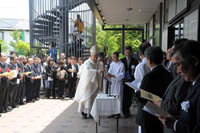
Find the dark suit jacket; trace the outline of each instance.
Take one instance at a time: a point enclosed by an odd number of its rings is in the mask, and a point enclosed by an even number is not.
[[[35,64],[34,62],[33,67],[34,72],[37,76],[41,76],[42,74],[41,65],[39,64]]]
[[[9,80],[9,82],[12,86],[13,85],[17,84],[17,78],[21,77],[20,76],[20,74],[18,73],[16,78],[14,78],[11,80]],[[17,70],[18,71],[17,67],[15,66],[18,64],[13,64],[11,61],[8,65],[8,68],[11,70]]]
[[[18,63],[17,64],[19,69],[20,67],[20,72],[19,73],[21,74],[25,72],[25,69],[24,64]],[[25,83],[25,77],[23,77],[23,79],[19,82],[21,83]]]
[[[189,82],[184,81],[184,78],[182,76],[178,75],[169,85],[166,90],[162,99],[161,106],[165,111],[170,113],[171,114],[175,116],[179,115],[179,114],[181,107],[180,105],[182,101],[183,101],[187,94],[188,89],[191,83]]]
[[[170,74],[162,65],[159,65],[156,67],[151,71],[145,75],[142,81],[141,86],[140,88],[147,91],[152,93],[161,97],[163,97],[165,91],[170,82],[171,82],[172,78]],[[144,105],[146,104],[147,100],[145,100],[139,97],[138,99],[139,101],[138,110],[136,118],[136,122],[144,127],[145,127],[152,124],[151,129],[152,127],[152,131],[155,128],[155,129],[159,127],[159,125],[162,126],[161,122],[158,119],[158,118],[142,110]],[[155,125],[156,127],[154,127]]]
[[[134,65],[135,66],[135,68],[138,63],[138,61],[132,57],[131,58],[129,66],[128,67],[128,63],[126,57],[125,57],[122,59],[120,60],[124,63],[125,69],[125,73],[130,73],[128,74],[130,75],[130,79],[129,80],[126,76],[126,74],[125,75],[125,79],[124,77],[125,82],[129,82],[128,81],[130,82],[134,80],[135,79],[134,76],[134,70],[130,67]]]
[[[46,79],[48,79],[48,77],[55,78],[56,76],[56,70],[55,65],[51,67],[52,66],[48,65],[45,67],[46,73],[45,72],[46,76]]]
[[[26,84],[30,83],[28,82],[33,82],[33,79],[32,81],[31,77],[35,77],[36,75],[34,72],[33,66],[31,67],[28,63],[25,67],[25,72],[32,72],[32,73],[24,77],[27,77],[25,78],[26,80]]]
[[[4,78],[0,78],[0,89],[2,87],[7,88],[9,85],[8,78],[6,77],[2,77]],[[3,66],[0,62],[0,68],[3,70],[0,72],[1,74],[8,71],[8,65],[5,63]]]
[[[176,125],[176,133],[200,133],[200,77],[196,82],[194,86],[191,86],[188,90],[187,96],[186,97],[184,101],[189,101],[190,105],[188,112],[182,110],[180,114],[180,118]]]
[[[77,77],[78,69],[78,65],[76,64],[74,64],[76,69],[76,71],[73,76],[73,79],[76,79]],[[72,77],[72,73],[70,72],[68,72],[68,78],[71,79]],[[67,69],[68,71],[68,69],[72,69],[72,65],[70,64],[68,64]]]
[[[174,63],[168,62],[166,66],[166,68],[171,74],[173,78],[174,79],[177,75],[177,68],[172,64]],[[171,64],[170,66],[168,65]]]

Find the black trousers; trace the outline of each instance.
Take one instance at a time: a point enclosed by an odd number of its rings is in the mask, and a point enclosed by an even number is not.
[[[133,93],[134,93],[132,88],[131,88],[125,84],[124,83],[123,97],[123,102],[122,100],[123,104],[122,107],[122,111],[124,115],[129,115],[130,113],[130,109],[132,102]]]
[[[65,80],[59,80],[57,81],[58,85],[58,96],[59,98],[63,97],[64,93],[65,85]]]
[[[7,86],[0,85],[0,112],[3,112],[6,107],[7,107],[6,103],[7,95],[7,89],[8,91]]]
[[[26,83],[22,82],[20,83],[18,89],[19,87],[18,95],[18,99],[17,100],[19,104],[23,103],[23,100],[25,96],[25,84]]]
[[[142,133],[162,133],[164,132],[164,128],[160,120],[156,117],[152,115],[147,113],[148,112],[144,112],[144,116],[142,117],[145,117],[142,124],[141,125],[142,129]]]
[[[9,95],[8,99],[9,103],[10,106],[15,107],[17,104],[16,100],[17,102],[16,98],[17,99],[18,85],[16,84],[10,84],[9,87]]]
[[[69,78],[68,81],[69,94],[69,98],[73,98],[75,95],[76,89],[76,85],[77,79],[75,78]]]
[[[26,89],[25,93],[26,97],[26,102],[29,102],[33,100],[34,98],[34,85],[32,81],[26,81],[25,87]]]
[[[34,98],[36,99],[40,97],[40,91],[41,83],[41,79],[38,79],[34,80]]]

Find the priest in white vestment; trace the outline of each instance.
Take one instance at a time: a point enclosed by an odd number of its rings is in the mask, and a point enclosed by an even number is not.
[[[97,46],[95,44],[90,50],[90,58],[84,62],[83,67],[81,71],[80,80],[78,84],[75,96],[75,100],[79,103],[78,110],[78,112],[82,114],[83,118],[87,118],[90,112],[94,101],[100,89],[101,78],[100,74],[105,70],[101,70],[100,64],[98,62],[98,56],[99,50]]]
[[[124,65],[121,61],[120,59],[119,61],[119,54],[118,52],[114,52],[112,55],[112,59],[113,61],[110,65],[110,67],[106,76],[107,76],[107,77],[111,82],[111,91],[110,89],[111,95],[118,95],[120,99],[121,102],[123,95],[123,81],[125,73],[125,69]]]

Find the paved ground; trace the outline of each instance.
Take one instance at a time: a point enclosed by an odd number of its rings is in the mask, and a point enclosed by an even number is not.
[[[0,133],[56,133],[96,133],[96,127],[95,122],[91,119],[82,120],[81,116],[77,112],[77,104],[72,100],[52,100],[42,99],[34,103],[30,103],[20,107],[16,109],[11,112],[4,114],[0,118]],[[137,127],[135,124],[135,115],[133,115],[132,118],[127,119],[123,118],[119,119],[119,133],[137,133]],[[98,133],[116,133],[116,119],[112,118],[113,119],[103,118],[101,120],[101,126],[98,127]],[[135,112],[135,109],[132,110]]]

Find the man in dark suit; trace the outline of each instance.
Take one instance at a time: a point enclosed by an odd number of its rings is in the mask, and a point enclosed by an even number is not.
[[[174,79],[177,75],[176,68],[173,63],[172,60],[172,48],[169,48],[166,55],[168,62],[165,67],[171,74],[173,78]]]
[[[13,108],[17,107],[17,98],[18,88],[20,75],[18,71],[17,60],[18,62],[18,57],[16,56],[11,56],[10,59],[10,63],[8,64],[8,68],[15,73],[15,76],[12,77],[10,81],[9,79],[9,92],[10,90],[9,95],[9,105]]]
[[[69,98],[73,98],[75,95],[76,88],[77,76],[78,70],[78,66],[79,65],[75,64],[75,57],[72,56],[70,59],[71,59],[71,63],[67,66],[68,76],[68,82],[69,94]]]
[[[166,117],[160,116],[159,118],[165,127],[171,128],[175,130],[176,132],[177,133],[199,133],[200,131],[200,53],[199,55],[200,47],[200,43],[195,41],[189,40],[183,42],[176,46],[175,45],[174,52],[175,54],[173,55],[174,61],[177,67],[177,72],[181,74],[184,78],[187,82],[188,81],[192,82],[192,84],[188,90],[187,96],[186,96],[184,101],[181,104],[181,111],[178,119],[170,117]]]
[[[19,60],[18,65],[19,72],[20,72],[22,77],[20,79],[19,89],[18,96],[18,103],[21,105],[25,104],[24,103],[23,98],[24,100],[25,94],[25,78],[23,73],[25,72],[24,64],[23,64],[25,57],[23,56],[19,56]]]
[[[8,104],[7,100],[8,86],[9,85],[8,82],[8,78],[4,76],[0,76],[0,113],[4,113],[8,111]],[[6,63],[4,62],[6,62],[6,58],[7,58],[5,54],[3,53],[1,53],[0,58],[0,74],[1,74],[8,71],[8,67]]]
[[[33,102],[35,101],[34,96],[34,81],[36,74],[34,73],[33,64],[33,58],[29,58],[28,61],[28,63],[25,68],[25,72],[33,72],[30,74],[25,76],[25,81],[26,79],[25,85],[26,89],[25,93],[26,97],[26,103]]]
[[[126,85],[125,82],[130,82],[134,80],[134,74],[135,68],[138,63],[138,61],[132,57],[132,48],[131,46],[127,46],[125,50],[125,53],[126,57],[125,57],[121,60],[124,64],[125,68],[125,72],[124,85],[123,94],[122,107],[122,111],[124,115],[124,117],[129,117],[130,115],[130,107],[132,103],[133,91],[133,89]]]
[[[40,92],[41,82],[42,71],[41,68],[40,59],[37,55],[34,59],[33,69],[35,74],[36,74],[36,76],[34,82],[34,98],[35,100],[39,100],[40,96]]]
[[[140,88],[144,90],[152,93],[159,96],[160,97],[162,97],[169,83],[171,82],[172,78],[170,74],[161,64],[163,60],[162,51],[159,47],[148,47],[145,52],[145,56],[147,60],[147,64],[151,71],[144,76]],[[147,101],[139,97],[138,96],[139,104],[138,110],[136,118],[137,125],[138,124],[142,126],[142,133],[163,133],[163,128],[162,124],[157,117],[154,116],[144,111],[143,108]],[[139,92],[140,91],[136,92],[138,94]]]

